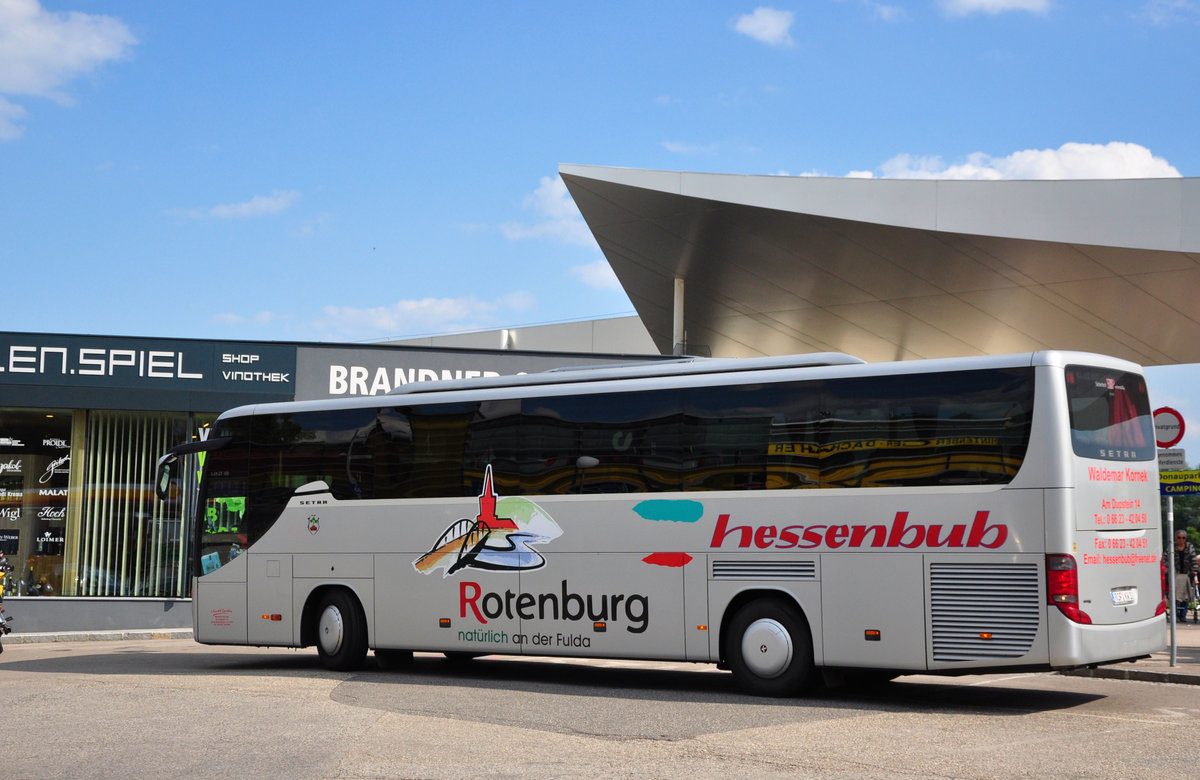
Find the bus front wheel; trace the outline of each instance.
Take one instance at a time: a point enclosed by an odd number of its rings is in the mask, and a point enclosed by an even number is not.
[[[794,606],[778,598],[759,598],[745,605],[735,614],[726,634],[725,656],[739,686],[753,695],[784,697],[797,695],[810,687],[815,677],[811,635],[804,618]]]
[[[338,671],[352,670],[361,667],[365,659],[367,648],[367,636],[365,618],[354,596],[343,589],[329,591],[322,599],[317,615],[317,649],[322,664],[328,669]]]

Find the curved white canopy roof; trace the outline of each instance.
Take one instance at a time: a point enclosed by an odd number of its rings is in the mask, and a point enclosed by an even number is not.
[[[674,279],[684,279],[686,352],[735,357],[833,351],[850,353],[871,361],[1000,353],[1048,348],[1102,352],[1150,365],[1200,362],[1200,179],[1024,181],[952,181],[806,178],[709,174],[561,165],[560,174],[660,351],[672,352]]]

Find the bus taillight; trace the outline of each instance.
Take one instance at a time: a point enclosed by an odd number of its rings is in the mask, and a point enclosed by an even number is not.
[[[1070,621],[1082,624],[1092,624],[1092,619],[1079,608],[1079,594],[1076,562],[1072,555],[1060,554],[1047,554],[1046,559],[1048,603],[1057,607]]]

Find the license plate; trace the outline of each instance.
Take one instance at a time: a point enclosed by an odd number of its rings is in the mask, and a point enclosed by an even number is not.
[[[1111,591],[1112,603],[1117,606],[1124,606],[1136,604],[1137,599],[1137,588],[1131,587],[1116,588]]]

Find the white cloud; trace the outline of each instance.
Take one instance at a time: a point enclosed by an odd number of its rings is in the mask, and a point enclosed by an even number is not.
[[[1049,12],[1050,0],[940,0],[940,5],[947,14],[954,16],[964,16],[976,13],[997,14],[1012,11],[1024,11],[1043,14]]]
[[[870,18],[888,23],[905,21],[909,18],[907,12],[903,7],[880,2],[876,0],[858,0],[858,4],[869,11]],[[838,0],[839,3],[844,0]]]
[[[53,12],[44,10],[36,0],[0,0],[0,94],[33,96],[50,99],[61,105],[70,105],[73,101],[63,89],[73,79],[91,72],[108,61],[126,58],[137,40],[123,22],[112,17],[74,12]],[[23,109],[0,97],[0,140],[20,137],[22,130],[15,122],[26,115]]]
[[[1200,3],[1195,0],[1146,0],[1139,15],[1154,25],[1163,26],[1177,22],[1195,21],[1200,19]]]
[[[22,107],[0,97],[0,140],[11,140],[21,136],[22,130],[17,123],[27,115],[27,111]]]
[[[551,238],[570,244],[585,246],[596,246],[592,235],[560,177],[541,177],[539,185],[533,193],[525,197],[522,207],[538,216],[538,221],[531,223],[509,222],[500,226],[505,237],[514,240],[536,238]]]
[[[794,21],[794,12],[783,11],[767,7],[758,7],[754,12],[739,17],[732,25],[735,31],[772,46],[790,46],[794,43],[790,34],[790,29]]]
[[[906,154],[899,155],[885,162],[881,169],[884,177],[914,179],[1103,179],[1180,177],[1180,172],[1162,158],[1153,156],[1147,148],[1134,143],[1112,142],[1107,144],[1066,143],[1057,149],[1022,150],[1003,157],[993,157],[984,153],[970,154],[965,162],[946,166],[939,157],[919,157]]]
[[[565,184],[560,177],[542,177],[538,186],[532,194],[526,196],[523,201],[523,207],[531,208],[537,213],[556,220],[567,219],[578,217],[579,213],[568,193]]]
[[[908,18],[905,10],[899,6],[889,5],[881,3],[867,3],[873,12],[873,17],[886,22],[896,22],[904,20]]]
[[[540,215],[540,221],[533,223],[506,223],[500,227],[506,237],[514,240],[532,238],[551,238],[569,244],[588,247],[600,252],[595,239],[583,218],[560,177],[543,177],[535,191],[524,199],[523,207]],[[570,273],[590,289],[604,291],[621,291],[622,287],[606,260],[600,259],[593,262],[572,267]]]
[[[302,221],[299,229],[301,235],[309,236],[318,232],[332,219],[333,215],[329,212],[322,212]]]
[[[513,313],[527,311],[534,307],[535,299],[530,293],[518,291],[489,300],[481,300],[473,296],[454,298],[429,298],[399,301],[390,305],[375,307],[327,306],[322,309],[321,316],[310,325],[331,340],[360,341],[407,337],[425,334],[483,330],[499,326],[500,322],[511,322]]]
[[[254,196],[250,200],[238,203],[220,204],[206,208],[191,209],[175,212],[194,219],[214,218],[219,219],[242,219],[281,213],[292,206],[300,197],[300,193],[293,190],[284,191],[276,190],[269,196]]]
[[[233,328],[238,328],[250,325],[265,326],[273,323],[283,318],[271,312],[263,311],[249,316],[237,313],[228,312],[215,314],[210,317],[210,321],[218,325]]]
[[[623,289],[615,273],[607,261],[602,259],[586,265],[573,267],[570,272],[590,288],[597,290],[608,290],[619,291]]]
[[[685,142],[665,141],[662,144],[663,148],[670,152],[675,154],[696,155],[709,155],[713,154],[717,151],[717,147],[716,143],[702,144]]]

